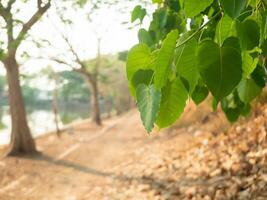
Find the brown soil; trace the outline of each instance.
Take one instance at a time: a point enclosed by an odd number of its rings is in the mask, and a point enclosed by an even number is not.
[[[229,125],[221,113],[212,113],[209,107],[203,103],[198,109],[190,103],[181,119],[176,126],[161,133],[155,131],[151,137],[147,135],[142,126],[137,111],[133,110],[124,115],[104,121],[103,127],[95,127],[87,121],[67,130],[59,140],[54,134],[37,139],[38,149],[43,153],[39,155],[19,158],[1,158],[0,163],[0,200],[58,200],[125,199],[130,200],[151,199],[185,199],[206,200],[213,199],[217,200],[242,199],[266,199],[267,182],[264,167],[266,165],[263,152],[254,159],[253,155],[262,151],[266,145],[266,138],[261,135],[261,141],[253,146],[247,137],[248,131],[265,129],[264,125],[264,118],[253,117],[250,121],[250,130],[246,130],[246,120],[227,130]],[[251,162],[256,162],[258,167],[256,171],[251,168],[252,164],[249,165],[249,152],[253,153]],[[261,177],[261,181],[253,180],[254,176]]]

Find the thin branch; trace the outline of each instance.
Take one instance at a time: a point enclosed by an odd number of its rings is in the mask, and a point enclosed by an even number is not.
[[[177,48],[185,44],[191,40],[195,36],[204,28],[210,23],[217,17],[221,14],[222,11],[221,10],[213,16],[210,20],[199,28],[191,35],[185,40],[177,45],[176,48]]]
[[[6,10],[0,1],[0,16],[2,16],[5,20],[6,16]]]
[[[34,59],[49,60],[56,62],[56,63],[65,65],[71,68],[72,71],[73,69],[73,71],[77,69],[78,68],[73,67],[73,65],[69,63],[64,60],[60,59],[56,57],[47,57],[37,56],[39,57],[34,57]]]
[[[73,66],[69,63],[65,61],[58,58],[52,57],[51,57],[48,59],[56,62],[57,62],[57,63],[65,65],[69,67],[73,70],[76,68],[72,67]]]
[[[82,67],[80,68],[86,69],[86,67],[82,60],[80,58],[78,54],[75,50],[74,48],[66,36],[61,32],[60,33],[61,36],[68,46],[71,52],[75,57],[76,62]]]
[[[60,35],[67,45],[68,45],[69,49],[74,56],[75,57],[75,61],[80,65],[81,69],[84,69],[82,70],[88,73],[86,69],[86,66],[80,58],[78,54],[75,50],[73,46],[67,37],[59,30],[55,27],[55,28]],[[90,76],[92,76],[91,73]]]
[[[11,8],[14,2],[15,2],[14,0],[10,0],[8,3],[7,7],[6,9],[0,1],[0,15],[4,20],[6,24],[7,33],[8,43],[8,47],[10,50],[11,45],[9,44],[13,43],[14,40],[13,35],[13,17],[11,12]]]
[[[60,64],[63,64],[71,68],[71,70],[85,76],[89,78],[90,82],[93,82],[94,80],[91,74],[92,73],[90,73],[84,69],[82,68],[76,68],[74,67],[70,64],[65,61],[54,57],[50,57],[49,59]]]
[[[41,10],[42,0],[37,0],[37,4],[39,10],[40,8]]]
[[[47,59],[55,62],[59,64],[62,64],[67,66],[70,67],[71,70],[75,72],[79,73],[83,75],[85,75],[91,78],[89,79],[93,79],[92,78],[91,74],[84,69],[82,68],[77,68],[73,67],[73,65],[69,63],[64,60],[54,57],[49,57],[47,58],[39,56],[40,57],[35,57],[35,59],[43,59],[47,60]]]
[[[82,60],[79,56],[77,52],[75,50],[73,46],[66,35],[60,30],[57,27],[52,21],[53,20],[50,20],[52,24],[55,29],[60,35],[65,42],[68,46],[71,52],[75,58],[76,62],[85,70],[86,70],[86,67]],[[64,23],[64,19],[62,15],[61,15],[57,4],[55,0],[54,4],[55,3],[56,8],[60,21]]]
[[[8,10],[4,7],[2,3],[0,1],[0,16],[5,20],[6,24],[8,20],[7,19],[9,14]]]
[[[8,4],[7,5],[7,10],[10,11],[12,7],[12,6],[15,2],[17,0],[9,0]]]
[[[53,23],[51,20],[52,24],[57,31],[68,46],[69,48],[69,49],[75,58],[76,64],[77,62],[80,66],[80,69],[77,70],[77,68],[75,71],[85,76],[90,83],[93,84],[95,83],[95,74],[91,73],[88,71],[86,66],[75,50],[73,46],[66,35],[59,30]],[[60,20],[64,23],[64,19],[62,15],[60,13],[57,5],[55,0],[55,2],[57,11],[58,11],[59,15],[58,15]]]
[[[38,8],[37,10],[32,16],[23,26],[20,32],[14,42],[14,48],[17,48],[21,42],[24,37],[34,24],[38,22],[39,20],[50,7],[51,5],[51,0],[50,0],[43,6],[41,5],[42,1],[38,0],[37,1]]]
[[[93,74],[87,71],[86,66],[75,50],[73,46],[66,35],[55,26],[52,21],[51,22],[55,29],[60,35],[65,42],[69,48],[70,52],[72,53],[75,58],[75,62],[80,65],[80,68],[74,68],[73,71],[77,72],[87,77],[90,82],[93,83],[95,82]],[[59,14],[59,19],[63,22],[64,20],[62,16],[60,15]],[[58,8],[56,4],[56,8],[58,11]],[[55,4],[57,3],[55,2],[54,2]]]
[[[96,80],[97,79],[98,73],[99,68],[101,64],[101,39],[99,36],[97,39],[97,54],[96,59],[95,70],[94,74],[95,72],[94,76]]]

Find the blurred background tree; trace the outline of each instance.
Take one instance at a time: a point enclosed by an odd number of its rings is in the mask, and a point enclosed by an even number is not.
[[[29,153],[37,152],[36,151],[35,143],[31,135],[29,127],[27,122],[27,118],[23,99],[20,85],[19,72],[19,65],[16,56],[18,48],[21,44],[27,35],[32,26],[36,24],[47,11],[50,8],[51,4],[50,0],[46,1],[38,0],[36,2],[36,9],[30,16],[27,20],[16,18],[20,15],[18,15],[23,8],[18,6],[22,3],[14,0],[10,0],[5,2],[0,1],[0,16],[2,19],[1,27],[5,31],[6,41],[2,44],[1,49],[1,55],[0,59],[5,67],[7,76],[7,80],[9,91],[9,100],[12,126],[11,141],[10,148],[7,153],[7,155],[15,155],[20,152]],[[24,5],[28,3],[28,0],[24,1]],[[15,7],[16,7],[16,12],[13,12]]]
[[[37,131],[34,126],[32,120],[37,120],[36,113],[41,111],[51,118],[51,104],[57,99],[58,126],[77,120],[86,118],[90,116],[97,124],[101,124],[101,115],[109,116],[114,113],[120,114],[130,108],[133,104],[128,94],[126,81],[124,76],[125,70],[125,60],[127,52],[117,55],[116,51],[127,49],[127,47],[117,49],[117,45],[111,45],[111,41],[121,40],[120,34],[107,36],[108,32],[112,32],[116,27],[106,26],[113,21],[121,25],[130,18],[130,12],[137,2],[132,0],[126,2],[122,0],[111,1],[107,0],[62,0],[58,1],[42,0],[30,0],[22,1],[9,0],[0,2],[0,26],[2,27],[0,47],[0,58],[6,69],[4,73],[0,69],[0,73],[7,75],[8,79],[0,79],[1,116],[3,115],[5,125],[10,127],[8,118],[12,119],[11,143],[7,155],[16,155],[20,153],[28,153],[37,152],[29,127],[30,126],[35,137]],[[43,69],[50,65],[58,77],[59,85],[55,93],[51,87],[54,77],[48,77]],[[90,34],[76,34],[77,27],[83,23],[82,31]],[[116,46],[116,50],[106,51],[107,47]],[[108,16],[106,10],[110,14],[112,9],[114,13]],[[6,106],[9,98],[10,107]],[[141,5],[147,2],[140,0]],[[56,63],[50,61],[58,59]]]

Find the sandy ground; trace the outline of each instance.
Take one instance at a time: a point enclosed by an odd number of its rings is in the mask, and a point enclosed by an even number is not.
[[[156,163],[158,159],[163,159],[164,154],[168,153],[168,151],[183,151],[195,145],[199,139],[193,136],[199,134],[200,129],[193,128],[201,124],[202,127],[201,132],[209,131],[209,133],[216,134],[216,131],[221,130],[226,126],[221,117],[205,111],[208,108],[200,109],[202,112],[195,112],[193,107],[189,107],[180,121],[174,128],[167,130],[162,133],[154,132],[151,137],[147,135],[143,128],[137,111],[133,110],[119,117],[105,120],[103,127],[96,127],[88,122],[81,124],[66,131],[59,140],[55,135],[50,135],[37,139],[37,145],[42,154],[38,156],[34,156],[19,158],[6,158],[2,157],[0,161],[0,200],[49,200],[116,199],[150,199],[147,197],[138,197],[138,193],[146,192],[142,188],[146,180],[142,173],[127,176],[123,171],[125,166],[135,165],[140,166],[145,165],[144,160],[149,159]],[[136,182],[140,185],[139,189],[134,190],[135,195],[131,197],[127,197],[127,186],[126,190],[120,191],[120,185],[128,185],[130,180]],[[211,124],[207,123],[211,117],[217,119]]]
[[[88,123],[76,127],[63,134],[62,138],[58,139],[53,135],[44,137],[37,140],[38,149],[42,152],[41,156],[18,158],[3,158],[0,162],[0,200],[13,199],[29,199],[33,200],[40,199],[45,199],[49,200],[56,199],[94,199],[93,195],[89,198],[88,195],[92,188],[100,187],[108,181],[111,177],[116,176],[113,168],[126,162],[130,153],[148,143],[153,143],[156,137],[149,137],[145,132],[141,125],[137,111],[132,111],[123,116],[105,121],[103,127],[95,127]]]

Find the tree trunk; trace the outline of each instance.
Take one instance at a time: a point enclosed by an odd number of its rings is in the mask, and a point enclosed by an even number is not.
[[[56,133],[59,138],[61,135],[61,131],[59,127],[59,123],[58,116],[59,118],[58,109],[58,97],[57,84],[57,80],[54,82],[56,82],[54,92],[53,90],[53,95],[52,108],[54,115],[54,120],[56,128]]]
[[[9,93],[9,102],[10,110],[12,125],[11,140],[9,148],[7,155],[11,156],[16,155],[22,153],[37,153],[35,143],[31,135],[30,130],[27,123],[27,119],[24,102],[23,100],[19,77],[19,67],[16,61],[15,56],[9,56],[3,61],[6,69]]]
[[[112,105],[112,101],[110,97],[108,96],[106,100],[105,101],[105,111],[107,115],[107,118],[110,118],[111,117]]]
[[[99,94],[98,93],[98,88],[97,81],[91,79],[93,78],[91,77],[86,76],[87,81],[88,85],[91,90],[91,107],[90,105],[91,111],[91,117],[93,122],[98,125],[102,125],[101,119],[100,108],[98,98]]]

